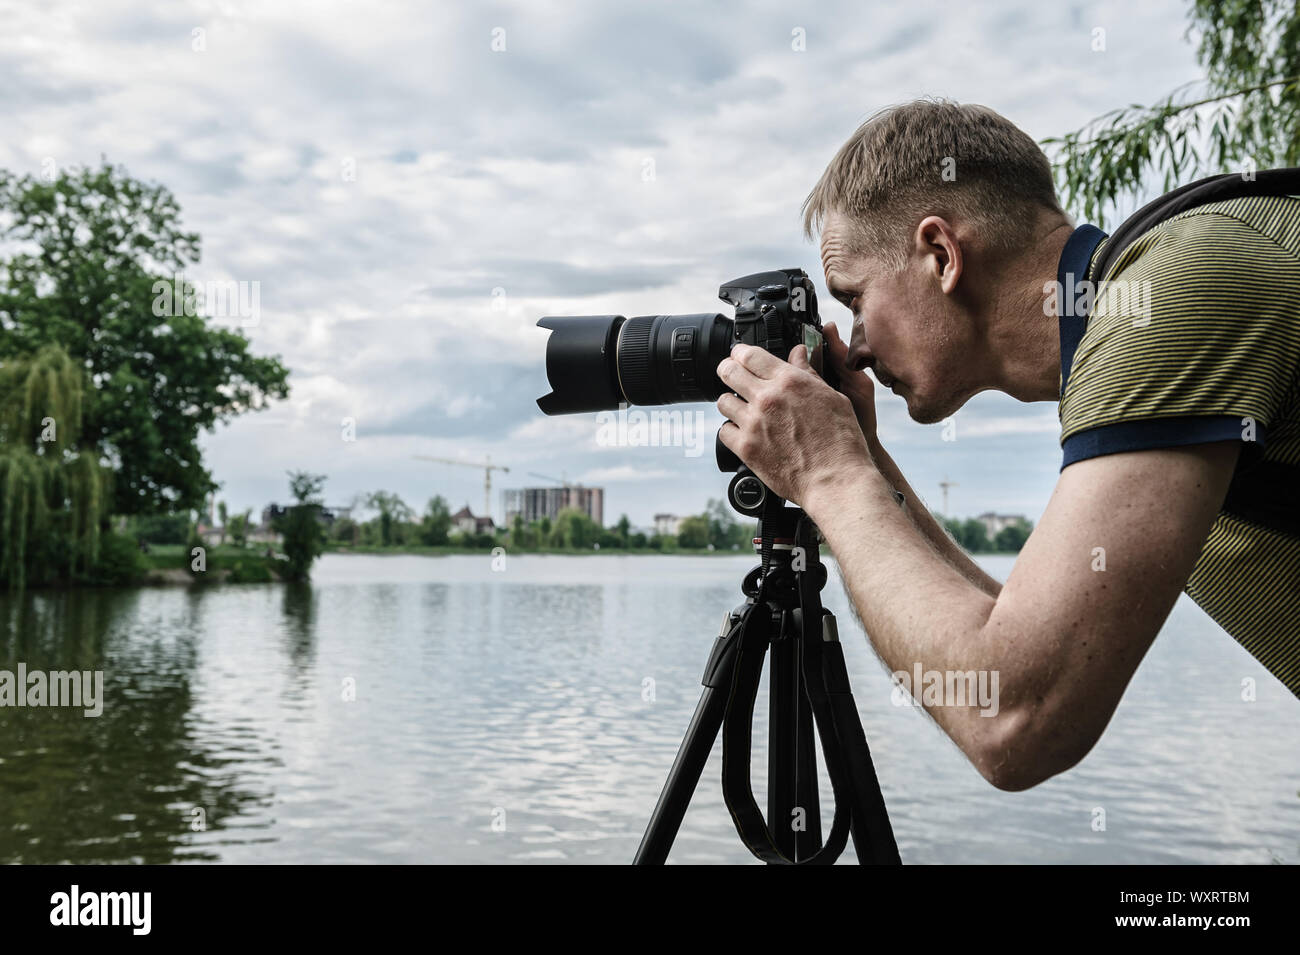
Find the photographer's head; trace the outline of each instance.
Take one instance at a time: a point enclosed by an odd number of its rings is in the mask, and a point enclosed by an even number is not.
[[[809,237],[820,228],[822,259],[828,291],[855,313],[849,358],[906,399],[911,417],[924,423],[942,420],[977,392],[995,387],[1024,398],[1026,370],[1015,366],[1028,338],[1056,332],[1040,320],[1033,330],[1024,327],[1029,315],[1041,316],[1042,262],[1056,260],[1043,246],[1044,237],[1071,226],[1056,198],[1049,160],[1031,137],[989,108],[940,100],[919,100],[882,110],[862,125],[838,152],[804,203],[804,226]],[[1038,367],[1040,356],[1023,356]]]

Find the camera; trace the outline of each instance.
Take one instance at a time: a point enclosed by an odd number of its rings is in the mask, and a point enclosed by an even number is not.
[[[542,317],[537,324],[552,331],[546,351],[546,370],[552,392],[536,400],[542,413],[553,415],[618,409],[621,404],[646,405],[714,401],[727,390],[715,370],[737,342],[756,345],[785,361],[796,343],[806,345],[810,366],[825,378],[832,369],[823,367],[823,339],[813,283],[802,269],[792,268],[755,273],[720,285],[718,296],[736,309],[733,320],[719,314],[652,315],[627,318],[618,315]]]

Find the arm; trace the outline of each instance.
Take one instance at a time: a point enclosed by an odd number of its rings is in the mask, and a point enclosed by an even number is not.
[[[1000,681],[997,714],[971,706],[930,706],[927,710],[987,780],[1003,790],[1026,789],[1076,764],[1098,740],[1128,683],[1186,582],[1223,501],[1241,446],[1235,441],[1109,454],[1076,462],[1064,470],[1043,517],[996,597],[984,591],[942,556],[897,505],[888,482],[873,462],[851,399],[830,389],[808,366],[798,347],[787,364],[752,346],[739,345],[719,366],[719,375],[736,393],[721,396],[717,406],[728,419],[719,436],[774,492],[804,507],[828,540],[867,633],[880,657],[892,670],[995,671]]]
[[[1116,454],[1081,461],[1065,469],[1044,514],[995,600],[938,556],[897,507],[880,472],[861,462],[810,486],[803,505],[827,537],[875,649],[892,670],[910,670],[917,661],[926,669],[999,671],[998,715],[984,718],[975,707],[929,707],[929,712],[986,778],[1000,789],[1023,790],[1075,765],[1096,742],[1192,570],[1226,492],[1240,445],[1219,443]]]
[[[928,540],[942,558],[984,593],[996,598],[1003,586],[979,567],[934,518],[924,503],[910,486],[895,463],[873,435],[868,435],[868,448],[877,469],[891,487],[904,493],[905,499],[905,510],[917,531]]]
[[[870,455],[880,473],[891,486],[904,494],[905,509],[917,530],[929,541],[940,555],[978,588],[991,596],[996,597],[1002,585],[982,570],[933,517],[924,503],[911,487],[893,460],[880,443],[876,431],[874,384],[865,372],[852,369],[847,365],[847,348],[833,323],[823,328],[828,359],[837,369],[841,393],[849,398],[859,425],[867,443]]]

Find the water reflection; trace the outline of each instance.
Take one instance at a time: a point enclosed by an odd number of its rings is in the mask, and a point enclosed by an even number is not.
[[[86,718],[80,708],[5,708],[0,711],[0,860],[8,862],[167,862],[185,859],[214,860],[221,856],[195,839],[193,809],[201,808],[210,821],[237,817],[270,795],[250,788],[234,762],[203,742],[193,720],[199,635],[204,631],[204,597],[201,591],[183,593],[175,622],[162,619],[144,591],[102,591],[35,593],[0,598],[0,667],[14,672],[21,661],[30,670],[103,670],[105,705],[99,718]]]
[[[0,596],[0,668],[103,669],[106,699],[103,717],[87,720],[79,710],[0,708],[0,862],[122,861],[333,862],[629,861],[698,697],[700,673],[724,612],[735,605],[750,558],[516,558],[499,574],[487,559],[326,557],[310,585],[245,585]],[[905,861],[1296,862],[1300,857],[1300,705],[1192,606],[1181,601],[1096,750],[1078,769],[1025,794],[992,791],[921,713],[892,706],[889,682],[853,623],[837,581],[823,595],[840,621],[850,673]],[[720,753],[716,748],[671,856],[674,861],[747,862],[719,792]],[[765,706],[756,714],[755,785],[762,805]],[[1259,679],[1259,702],[1244,706],[1236,689],[1243,675]],[[1091,810],[1107,807],[1108,831],[1093,831]],[[206,828],[193,830],[193,809],[203,809]]]

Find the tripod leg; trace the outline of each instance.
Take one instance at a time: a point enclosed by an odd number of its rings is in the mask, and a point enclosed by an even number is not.
[[[722,724],[726,705],[727,691],[705,687],[634,860],[636,865],[657,865],[665,862]]]
[[[705,687],[634,859],[634,865],[664,864],[722,725],[732,679],[732,664],[735,649],[739,642],[738,613],[733,611],[726,619],[712,650],[703,681]]]
[[[791,827],[792,811],[797,804],[796,785],[797,769],[799,689],[796,641],[783,637],[772,644],[770,651],[769,674],[768,823],[775,847],[788,858],[796,859],[796,831]]]
[[[776,847],[792,860],[812,857],[822,845],[813,714],[807,698],[800,657],[803,642],[795,637],[788,616],[782,625],[783,637],[772,644],[769,675],[768,821]]]
[[[827,635],[823,645],[823,663],[835,730],[848,771],[853,795],[852,833],[859,861],[865,864],[901,864],[901,860],[866,738],[851,690],[848,674],[833,615],[829,610],[823,610],[823,626]]]
[[[813,712],[807,694],[801,660],[796,667],[797,694],[796,795],[796,806],[803,810],[802,827],[796,834],[797,852],[796,858],[801,860],[813,856],[822,847],[822,839],[817,770],[817,761]],[[799,639],[800,654],[803,652],[803,642]]]

